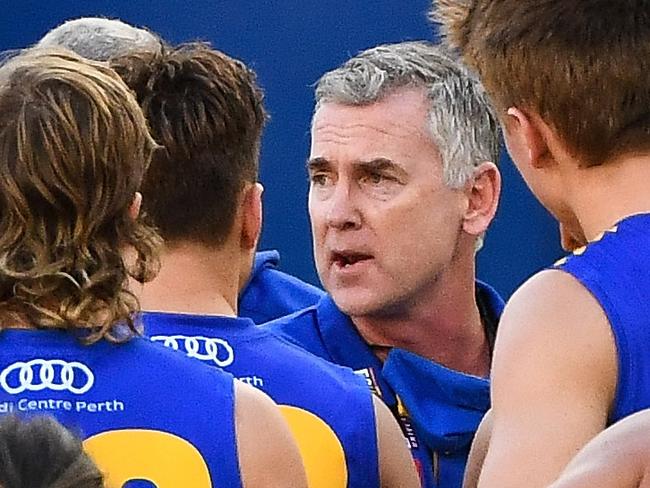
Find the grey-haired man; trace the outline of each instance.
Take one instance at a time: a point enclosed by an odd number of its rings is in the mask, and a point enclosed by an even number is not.
[[[111,19],[100,17],[84,17],[67,21],[51,30],[37,43],[35,47],[44,48],[64,47],[87,59],[98,61],[106,61],[112,57],[123,55],[133,50],[155,50],[159,48],[161,42],[160,38],[148,30],[132,26],[117,19]]]
[[[316,90],[316,107],[312,123],[311,153],[307,164],[310,177],[309,207],[317,268],[328,295],[313,307],[270,323],[271,327],[317,355],[357,370],[392,409],[407,435],[424,487],[460,487],[471,440],[480,420],[489,405],[489,372],[492,344],[503,302],[490,287],[475,280],[475,252],[496,211],[500,189],[500,175],[494,163],[498,157],[497,122],[480,84],[445,50],[422,41],[373,47],[320,78]]]

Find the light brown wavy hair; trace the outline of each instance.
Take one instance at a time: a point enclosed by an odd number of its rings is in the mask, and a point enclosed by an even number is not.
[[[12,318],[31,327],[50,329],[84,329],[83,337],[86,341],[126,339],[137,332],[132,317],[139,308],[138,300],[128,288],[128,277],[143,282],[153,278],[157,270],[159,237],[155,231],[131,215],[130,209],[156,145],[148,131],[146,121],[132,93],[113,71],[99,63],[88,61],[70,52],[33,49],[12,59],[0,69],[0,314],[3,318],[0,328],[12,326]],[[130,266],[124,261],[125,250],[135,256]],[[119,334],[114,331],[117,324],[122,324]]]

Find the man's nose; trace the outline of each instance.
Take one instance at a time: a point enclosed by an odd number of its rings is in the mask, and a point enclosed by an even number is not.
[[[340,181],[336,186],[329,200],[329,205],[326,216],[328,226],[341,230],[349,230],[358,229],[361,224],[361,216],[352,191],[349,185],[343,184]]]

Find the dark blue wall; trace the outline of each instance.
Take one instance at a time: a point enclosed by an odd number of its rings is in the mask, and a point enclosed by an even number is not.
[[[0,49],[18,48],[34,43],[51,28],[68,18],[92,15],[115,17],[136,25],[146,25],[171,42],[199,39],[211,41],[218,48],[249,63],[258,72],[261,83],[266,89],[268,105],[272,118],[265,135],[262,158],[262,180],[265,185],[265,226],[261,247],[279,248],[283,256],[283,268],[309,281],[317,282],[311,255],[311,243],[306,208],[306,178],[304,162],[308,152],[308,129],[312,106],[311,84],[326,70],[331,69],[359,50],[381,43],[412,39],[431,39],[434,34],[425,17],[430,0],[186,0],[139,1],[135,0],[3,0],[0,21]],[[560,254],[555,226],[542,208],[534,201],[509,161],[503,160],[501,165],[504,178],[504,190],[501,209],[479,257],[479,275],[507,295],[531,273],[556,259]]]

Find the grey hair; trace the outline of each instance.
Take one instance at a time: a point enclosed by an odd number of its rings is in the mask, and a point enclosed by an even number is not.
[[[126,54],[134,50],[156,50],[162,45],[159,37],[145,29],[135,27],[116,19],[110,19],[98,17],[84,17],[66,22],[50,31],[36,44],[36,48],[45,48],[62,47],[70,50],[87,59],[98,61],[106,61],[110,58]]]
[[[441,46],[422,41],[412,41],[378,46],[362,52],[339,67],[322,76],[316,85],[316,112],[323,103],[337,103],[347,105],[368,105],[379,101],[400,88],[424,88],[430,101],[429,113],[430,133],[442,159],[444,180],[447,185],[454,188],[462,187],[472,176],[476,167],[487,160],[497,163],[499,154],[499,127],[496,115],[480,82],[451,53]]]

